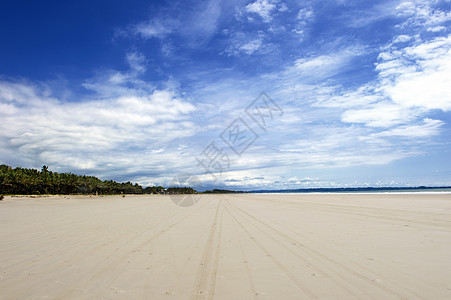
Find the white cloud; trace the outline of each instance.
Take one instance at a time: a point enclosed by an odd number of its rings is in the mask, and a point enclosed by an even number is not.
[[[143,91],[149,91],[156,88],[152,85],[143,81],[136,76],[140,75],[133,70],[127,72],[123,72],[115,70],[101,70],[95,77],[85,81],[82,85],[85,89],[91,90],[97,93],[99,97],[104,98],[118,97],[122,95],[132,94],[135,95]]]
[[[172,44],[171,42],[165,41],[165,42],[161,44],[160,50],[163,56],[168,57],[169,57],[173,56],[175,52],[175,48]]]
[[[381,96],[374,86],[366,85],[360,87],[356,90],[340,94],[340,92],[332,91],[333,94],[329,93],[324,95],[318,95],[317,99],[313,106],[321,107],[336,108],[343,108],[364,107],[375,103],[381,100]]]
[[[441,126],[443,126],[444,122],[427,118],[423,119],[423,124],[408,125],[400,126],[396,128],[390,130],[384,131],[371,135],[370,138],[379,137],[396,137],[419,138],[428,138],[438,134]]]
[[[264,43],[265,37],[265,33],[259,32],[255,35],[251,34],[247,34],[242,32],[237,32],[232,35],[229,39],[230,40],[229,45],[223,52],[229,56],[237,56],[244,53],[244,54],[249,55],[265,52],[270,45]]]
[[[260,16],[264,22],[268,23],[272,21],[273,16],[272,15],[273,11],[276,11],[279,1],[265,0],[256,0],[256,1],[249,4],[243,10],[249,13],[254,13]]]
[[[369,5],[363,10],[357,10],[357,11],[350,9],[339,16],[343,20],[347,26],[354,28],[361,28],[388,18],[393,17],[394,12],[397,5],[400,2],[396,0],[392,1],[384,1],[380,2],[374,1],[365,3]],[[351,6],[354,3],[350,0]]]
[[[0,84],[0,106],[6,109],[0,110],[0,140],[2,144],[2,159],[20,161],[24,164],[31,165],[49,164],[57,168],[68,168],[72,170],[89,169],[100,172],[108,170],[113,172],[116,167],[126,166],[128,170],[148,165],[154,169],[158,161],[171,162],[175,165],[183,162],[173,154],[153,152],[152,150],[170,147],[172,141],[189,137],[195,134],[199,128],[191,121],[190,116],[197,109],[192,104],[178,97],[174,92],[167,90],[156,90],[144,96],[123,96],[115,98],[77,102],[67,102],[51,97],[40,86],[29,83],[18,83],[3,81]],[[152,154],[146,155],[147,150]]]
[[[437,109],[444,111],[451,111],[451,35],[433,38],[425,41],[417,35],[410,35],[402,34],[394,37],[391,43],[381,48],[375,69],[378,73],[377,79],[362,86],[357,91],[343,91],[341,95],[318,99],[316,105],[324,107],[340,107],[346,109],[343,113],[341,118],[343,122],[362,124],[366,126],[387,128],[394,126],[401,126],[401,131],[391,131],[395,132],[403,132],[408,124],[417,122],[418,118],[424,117],[430,110]],[[427,10],[433,19],[441,19],[436,16],[447,15],[431,9],[422,2],[420,9],[411,3],[406,2],[400,6],[409,17],[403,24],[428,27],[432,23],[421,18]],[[430,134],[439,134],[439,126],[434,130],[429,131]],[[389,136],[385,134],[378,137]]]
[[[250,55],[251,54],[258,50],[261,47],[262,43],[262,39],[255,39],[240,46],[238,50]]]
[[[179,23],[171,18],[155,18],[148,21],[139,23],[135,25],[130,26],[131,33],[145,39],[154,38],[162,38],[173,32],[177,28],[179,27]]]
[[[147,69],[145,65],[146,59],[144,55],[140,53],[135,51],[136,52],[131,52],[127,54],[126,58],[132,70],[133,70],[138,73],[142,73],[146,71],[146,69]]]
[[[314,17],[314,13],[312,8],[304,8],[300,10],[299,11],[296,18],[297,20],[292,31],[299,35],[302,39],[306,33],[306,29],[309,24],[313,21]]]
[[[97,97],[106,98],[119,97],[125,95],[139,95],[144,93],[148,93],[155,90],[155,86],[140,79],[140,76],[146,72],[147,68],[147,59],[141,52],[133,51],[126,54],[126,60],[129,65],[129,70],[120,71],[108,69],[107,70],[103,69],[98,71],[96,76],[85,81],[82,85],[86,89],[91,90],[97,93]]]
[[[412,2],[406,1],[401,3],[396,7],[396,8],[398,16],[411,16],[415,14],[416,10],[416,5]]]
[[[299,11],[297,15],[297,19],[305,22],[310,21],[313,17],[313,10],[310,8],[304,8],[300,10]]]
[[[342,126],[338,127],[330,124],[326,125],[315,124],[302,126],[302,132],[310,132],[302,138],[293,134],[291,143],[285,143],[280,145],[280,150],[282,154],[278,155],[283,165],[289,166],[290,164],[305,168],[322,168],[341,167],[363,165],[372,165],[385,164],[414,155],[419,153],[400,148],[395,144],[383,140],[379,141],[361,139],[361,137],[367,137],[371,131],[365,128],[350,126]]]
[[[219,0],[210,0],[196,3],[188,6],[184,6],[184,9],[180,9],[178,2],[173,2],[166,10],[162,10],[159,14],[150,16],[148,20],[135,23],[123,28],[116,30],[115,37],[128,37],[144,39],[145,40],[155,38],[160,39],[162,54],[167,57],[172,55],[175,51],[176,46],[180,46],[196,48],[204,44],[217,32],[218,21],[221,16],[223,3]],[[182,38],[176,44],[172,43],[174,37]]]
[[[142,182],[157,184],[156,178],[169,181],[178,170],[202,173],[201,169],[191,160],[214,138],[264,89],[284,109],[284,116],[243,155],[224,176],[230,186],[274,186],[275,180],[290,181],[294,184],[322,185],[317,176],[300,176],[298,172],[283,179],[282,174],[298,169],[341,167],[374,164],[385,164],[418,154],[422,151],[410,146],[440,133],[444,123],[427,115],[431,109],[450,110],[449,92],[450,66],[450,37],[426,39],[447,32],[438,20],[446,20],[446,15],[430,11],[436,21],[432,22],[417,17],[417,4],[407,3],[400,6],[406,8],[400,22],[413,17],[417,24],[427,24],[428,35],[421,34],[403,25],[386,47],[382,47],[374,70],[378,75],[374,80],[356,87],[364,78],[357,78],[355,70],[361,68],[362,58],[372,49],[350,44],[339,37],[314,49],[297,49],[300,43],[293,43],[280,65],[282,71],[251,78],[244,76],[213,78],[211,70],[187,72],[186,76],[193,84],[187,92],[198,103],[194,106],[177,92],[177,87],[157,87],[140,79],[147,69],[145,56],[134,49],[126,57],[130,70],[100,70],[97,75],[83,84],[98,94],[74,104],[53,96],[51,89],[26,82],[0,82],[0,137],[2,157],[13,158],[16,154],[34,165],[53,164],[63,168],[98,170],[110,178],[121,172],[132,174]],[[270,24],[240,24],[223,31],[229,43],[222,54],[247,57],[270,52],[271,42],[293,37],[292,30],[304,35],[310,22],[323,12],[307,8],[298,10],[279,1],[258,0],[248,4],[241,14]],[[144,39],[158,38],[155,47],[168,57],[177,53],[180,43],[193,44],[216,33],[223,3],[216,1],[208,1],[179,16],[171,10],[172,19],[162,15],[129,27],[129,34]],[[361,26],[393,14],[392,1],[387,9],[377,5],[375,10],[349,21],[351,26]],[[280,23],[278,15],[292,18]],[[216,74],[232,74],[227,71],[215,69]],[[294,53],[304,53],[293,60]],[[262,26],[271,29],[257,32]],[[353,87],[344,86],[352,80]],[[208,51],[217,46],[212,43]]]
[[[179,33],[183,36],[187,36],[193,40],[202,40],[207,39],[211,36],[216,33],[218,24],[218,20],[221,15],[221,1],[217,0],[211,0],[204,2],[199,2],[200,6],[195,8],[193,12],[186,17],[186,22],[184,22],[184,28],[181,28]]]
[[[450,36],[436,38],[432,40],[394,51],[382,57],[376,69],[381,71],[379,75],[383,84],[382,89],[384,94],[388,96],[393,102],[408,108],[413,107],[421,107],[429,109],[440,109],[444,111],[451,111],[451,34]]]
[[[430,32],[436,32],[445,31],[448,29],[444,26],[436,26],[434,27],[430,27],[426,30]]]
[[[345,71],[352,66],[351,63],[355,58],[365,53],[366,51],[363,47],[355,46],[346,48],[337,50],[332,54],[325,54],[302,58],[297,59],[294,63],[283,71],[284,75],[284,80],[287,86],[292,87],[301,82],[304,83],[322,81],[335,76]],[[273,77],[280,77],[279,73]],[[268,76],[269,79],[272,76]]]
[[[401,43],[410,41],[412,38],[411,36],[407,35],[400,35],[395,38],[393,43]]]
[[[397,124],[402,124],[407,122],[413,119],[412,112],[399,105],[394,105],[389,102],[380,102],[363,109],[354,109],[345,111],[342,116],[342,121],[349,123],[361,123],[371,127],[390,127]]]
[[[281,3],[278,10],[280,11],[278,12],[284,12],[289,10],[288,7],[285,3]]]
[[[295,68],[301,72],[312,72],[313,70],[320,69],[318,70],[325,69],[329,69],[331,66],[342,63],[344,57],[340,55],[323,55],[312,58],[304,58],[296,60],[294,67]]]
[[[415,1],[407,1],[403,2],[396,7],[397,15],[401,17],[408,17],[408,19],[397,27],[403,28],[407,28],[413,26],[418,26],[423,27],[426,29],[430,28],[435,27],[443,23],[451,20],[451,12],[443,11],[435,6],[441,1],[417,0]]]
[[[288,105],[295,102],[299,108],[290,106],[286,115],[299,117],[291,126],[287,124],[285,129],[290,135],[290,143],[279,142],[281,153],[277,155],[280,165],[292,165],[312,167],[349,166],[372,164],[387,164],[397,160],[418,155],[426,150],[415,147],[420,143],[425,143],[441,133],[445,122],[428,117],[432,110],[439,109],[446,112],[450,110],[451,100],[451,76],[450,69],[451,57],[450,36],[430,38],[429,39],[410,30],[400,29],[389,44],[382,47],[375,68],[376,78],[355,88],[348,89],[333,81],[334,76],[345,73],[359,55],[367,53],[364,47],[353,47],[315,56],[300,58],[282,72],[262,77],[272,82],[278,98],[290,100]],[[417,18],[415,9],[407,18]],[[328,124],[327,129],[319,130],[324,123]],[[299,131],[308,133],[299,137]],[[421,26],[429,27],[434,21]]]

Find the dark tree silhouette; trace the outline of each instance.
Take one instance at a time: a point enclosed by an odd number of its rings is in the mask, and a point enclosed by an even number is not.
[[[5,165],[0,165],[0,195],[5,194],[37,195],[42,194],[101,194],[154,194],[162,193],[183,194],[181,193],[190,194],[197,192],[193,189],[188,187],[182,188],[174,188],[166,189],[162,186],[154,187],[148,187],[144,188],[138,184],[129,182],[121,183],[111,180],[107,180],[103,181],[93,176],[77,175],[70,173],[60,173],[49,171],[49,167],[44,165],[41,170],[21,168],[19,167],[15,168]]]

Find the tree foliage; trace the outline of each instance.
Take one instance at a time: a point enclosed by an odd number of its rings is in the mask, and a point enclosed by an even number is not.
[[[185,187],[174,187],[166,189],[161,186],[146,187],[145,189],[137,183],[134,184],[129,181],[124,183],[119,183],[112,180],[107,180],[103,181],[93,176],[77,175],[70,173],[59,173],[50,171],[48,166],[43,166],[41,170],[23,168],[19,167],[15,168],[5,165],[0,165],[0,195],[11,195],[15,194],[28,195],[53,194],[101,194],[105,195],[110,194],[192,194],[196,192],[193,188]]]
[[[207,194],[222,194],[239,193],[245,193],[243,192],[231,190],[219,189],[214,189],[212,190],[207,190],[202,193]]]
[[[144,194],[161,194],[165,192],[165,188],[161,186],[155,187],[157,186],[152,186],[154,187],[146,187],[143,191]]]
[[[60,173],[49,171],[48,166],[43,166],[41,170],[21,168],[14,168],[4,165],[0,165],[0,194],[21,194],[25,195],[48,194],[92,194],[96,193],[101,194],[142,194],[143,190],[142,186],[130,182],[120,183],[110,180],[103,181],[93,176],[82,176],[69,173]]]
[[[194,194],[196,192],[193,188],[189,187],[169,187],[166,192],[169,194]]]

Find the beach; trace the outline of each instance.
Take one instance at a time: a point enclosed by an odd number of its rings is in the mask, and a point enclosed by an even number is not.
[[[97,196],[7,197],[0,204],[0,299],[451,299],[451,194],[441,193],[418,194],[412,193],[382,194],[240,194],[202,195],[194,205],[185,207],[177,206],[169,195],[111,196]]]

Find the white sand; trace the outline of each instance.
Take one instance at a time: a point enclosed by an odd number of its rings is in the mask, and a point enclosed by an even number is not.
[[[17,198],[7,197],[0,205],[0,299],[155,299],[162,298],[185,299],[309,299],[451,299],[451,195],[319,195],[203,195],[198,204],[184,208],[174,205],[168,196],[87,197]]]

